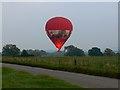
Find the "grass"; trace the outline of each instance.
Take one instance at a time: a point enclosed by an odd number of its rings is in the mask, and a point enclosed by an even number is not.
[[[0,64],[0,89],[2,89],[2,64]]]
[[[71,84],[62,80],[55,78],[45,75],[33,75],[29,73],[22,71],[17,71],[13,69],[4,67],[1,69],[3,69],[2,72],[3,70],[2,75],[2,82],[3,80],[2,85],[3,90],[5,88],[81,88],[80,86],[74,85]]]
[[[31,66],[46,68],[57,70],[69,71],[72,72],[83,73],[93,75],[109,77],[114,78],[120,78],[120,73],[118,71],[119,64],[118,61],[118,57],[116,56],[103,56],[99,57],[4,57],[2,58],[2,62],[11,63],[26,65]]]
[[[0,89],[2,89],[2,63],[0,63]],[[0,62],[2,60],[2,56],[0,56]]]

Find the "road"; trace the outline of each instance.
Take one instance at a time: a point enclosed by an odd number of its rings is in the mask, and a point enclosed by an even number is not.
[[[58,78],[66,81],[71,83],[72,84],[80,85],[81,86],[87,88],[118,88],[118,79],[115,79],[104,77],[95,76],[78,73],[75,73],[62,71],[52,70],[41,68],[26,66],[11,64],[3,63],[2,66],[3,66],[11,68],[18,70],[21,70],[26,71],[33,74],[43,74],[48,75],[53,77],[57,77]]]

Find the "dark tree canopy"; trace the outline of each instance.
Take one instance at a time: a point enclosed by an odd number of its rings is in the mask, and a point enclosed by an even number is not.
[[[83,50],[73,46],[74,45],[69,45],[71,46],[67,46],[64,48],[65,54],[65,56],[85,56],[85,54]]]
[[[29,55],[26,50],[24,50],[22,51],[20,56],[26,57],[29,56]]]
[[[101,48],[96,47],[92,47],[94,48],[88,50],[88,55],[91,56],[103,56],[103,54],[100,49]]]
[[[116,54],[113,52],[114,51],[109,48],[106,48],[104,52],[104,55],[108,56],[112,56]]]
[[[43,50],[40,51],[41,56],[43,56],[47,55],[47,52]]]
[[[26,51],[28,52],[28,54],[36,56],[43,56],[47,55],[46,51],[42,50],[35,49],[35,50],[30,49]]]
[[[41,51],[37,49],[35,50],[27,50],[28,53],[35,56],[41,56],[40,52]]]
[[[17,47],[15,46],[17,45],[7,44],[3,47],[2,51],[2,55],[5,56],[19,56],[20,53],[20,49]]]
[[[2,56],[2,53],[0,51],[0,56]]]

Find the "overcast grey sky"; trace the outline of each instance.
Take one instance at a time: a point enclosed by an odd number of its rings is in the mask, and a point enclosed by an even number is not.
[[[0,53],[2,50],[2,3],[0,1]]]
[[[117,8],[118,10],[117,1],[116,3],[110,2],[107,3],[103,2],[104,3],[96,2],[84,2],[86,3],[80,2],[73,3],[65,2],[56,2],[47,3],[49,2],[43,3],[44,2],[34,3],[35,2],[27,3],[17,3],[13,2],[15,3],[3,3],[2,10],[2,30],[3,30],[2,34],[3,36],[2,41],[3,45],[11,43],[11,44],[15,44],[21,49],[41,49],[45,50],[58,51],[47,36],[45,30],[45,25],[48,19],[49,19],[56,16],[60,16],[65,17],[71,20],[73,24],[73,31],[70,37],[63,47],[69,45],[73,45],[82,49],[85,50],[85,51],[94,46],[96,46],[102,49],[103,50],[108,47],[114,50],[118,50],[118,13]]]

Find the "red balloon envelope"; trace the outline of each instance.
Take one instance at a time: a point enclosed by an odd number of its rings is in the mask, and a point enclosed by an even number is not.
[[[72,23],[70,22],[71,21],[66,18],[62,17],[55,17],[53,18],[47,21],[49,22],[46,23],[46,27],[45,28],[48,36],[54,44],[56,47],[56,49],[57,47],[59,52],[60,50],[64,44],[70,36],[73,28]]]

